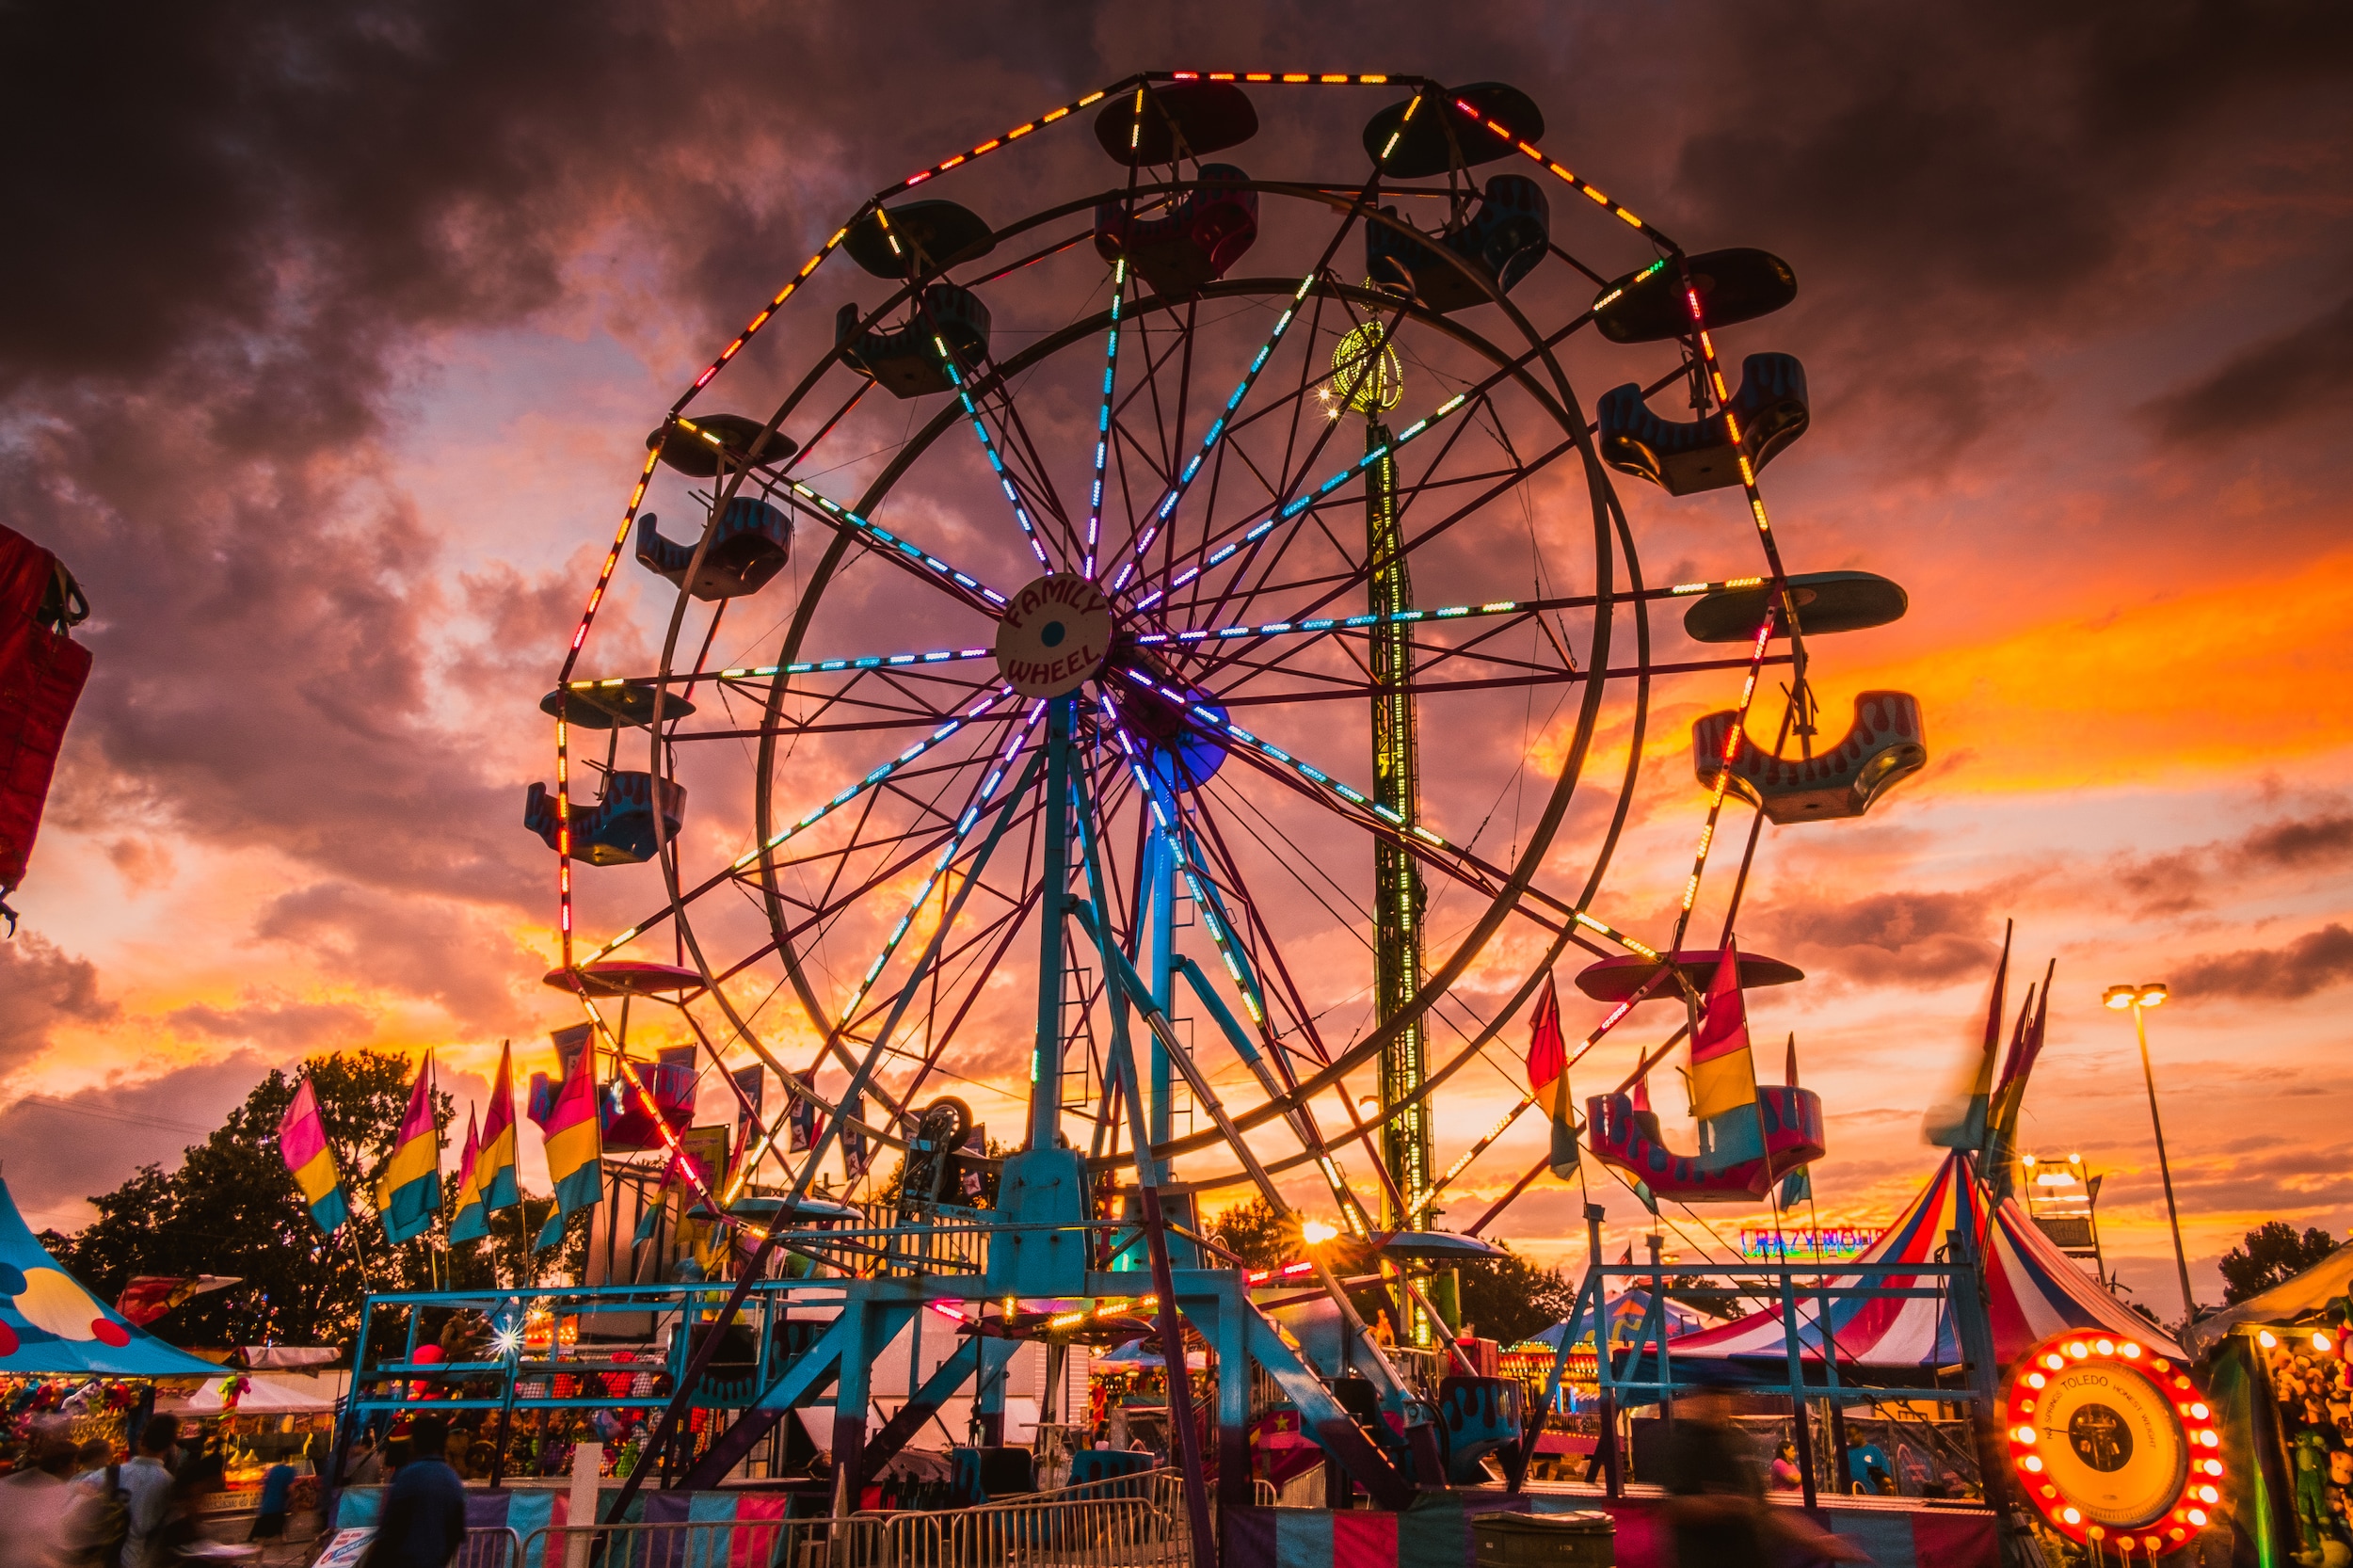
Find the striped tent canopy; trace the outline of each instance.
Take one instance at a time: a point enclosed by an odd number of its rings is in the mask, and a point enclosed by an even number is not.
[[[1858,1261],[1871,1264],[1936,1263],[1948,1233],[1966,1224],[1976,1233],[1986,1269],[1989,1313],[1997,1360],[2006,1368],[2045,1337],[2075,1328],[2130,1335],[2162,1354],[2188,1360],[2171,1338],[2093,1281],[2042,1235],[2014,1199],[1992,1205],[1967,1152],[1955,1149],[1879,1242]],[[1881,1371],[1923,1371],[1961,1362],[1959,1336],[1942,1299],[1924,1296],[1876,1300],[1864,1297],[1833,1297],[1828,1311],[1840,1363]],[[1776,1305],[1715,1328],[1673,1337],[1667,1348],[1678,1383],[1706,1361],[1785,1362],[1786,1354],[1782,1311]],[[1818,1367],[1823,1346],[1821,1303],[1801,1297],[1798,1307],[1801,1357]],[[1893,1287],[1936,1283],[1898,1273],[1875,1281]],[[1856,1275],[1832,1275],[1833,1288],[1872,1284]]]

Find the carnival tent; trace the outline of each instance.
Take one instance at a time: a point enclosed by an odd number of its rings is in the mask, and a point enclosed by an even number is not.
[[[1613,1347],[1632,1344],[1642,1337],[1645,1319],[1650,1307],[1650,1293],[1640,1288],[1628,1288],[1609,1298],[1607,1315],[1609,1325],[1609,1342]],[[1665,1306],[1671,1350],[1678,1341],[1674,1336],[1700,1330],[1704,1320],[1699,1314],[1671,1301]],[[1564,1320],[1533,1336],[1527,1343],[1544,1345],[1557,1351],[1579,1319]],[[1577,1345],[1590,1348],[1593,1337],[1590,1324],[1578,1331]]]
[[[2353,1293],[2353,1242],[2342,1246],[2308,1270],[2262,1293],[2199,1320],[2184,1336],[2202,1352],[2210,1350],[2241,1323],[2268,1324],[2292,1323],[2321,1314],[2329,1301]]]
[[[4,1180],[0,1180],[0,1374],[136,1378],[166,1376],[217,1377],[220,1368],[168,1345],[133,1325],[88,1292],[56,1262],[24,1223]]]
[[[2073,1328],[2131,1336],[2164,1355],[2189,1359],[2162,1331],[2089,1278],[2037,1228],[2013,1199],[1992,1205],[1968,1153],[1955,1149],[1887,1232],[1858,1263],[1934,1265],[1952,1232],[1966,1226],[1974,1233],[1985,1271],[1989,1314],[1997,1361],[2007,1367],[2044,1337]],[[1886,1372],[1931,1370],[1961,1362],[1959,1336],[1941,1296],[1894,1297],[1831,1296],[1829,1315],[1839,1364]],[[1785,1363],[1786,1346],[1781,1307],[1775,1305],[1725,1324],[1671,1338],[1667,1349],[1677,1381],[1699,1373],[1706,1362]],[[1801,1358],[1818,1367],[1823,1347],[1821,1298],[1806,1299],[1801,1292],[1798,1309]],[[1830,1275],[1832,1289],[1876,1283],[1897,1288],[1937,1282],[1899,1273],[1888,1276]]]
[[[317,1414],[335,1410],[339,1401],[333,1393],[300,1387],[260,1377],[245,1378],[246,1387],[239,1392],[232,1407],[227,1398],[230,1387],[239,1379],[232,1375],[213,1377],[183,1400],[158,1400],[157,1409],[208,1416],[232,1411],[240,1415]]]

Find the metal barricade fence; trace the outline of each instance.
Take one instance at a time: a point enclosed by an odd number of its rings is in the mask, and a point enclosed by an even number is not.
[[[456,1554],[451,1560],[448,1568],[521,1568],[521,1543],[516,1531],[508,1527],[473,1527],[467,1529]]]
[[[1130,1568],[1186,1561],[1190,1551],[1183,1519],[1133,1496],[1068,1502],[1002,1504],[952,1512],[892,1515],[884,1520],[884,1550],[872,1568],[965,1568],[975,1565],[1023,1564],[1042,1568]],[[855,1558],[839,1568],[865,1567]]]
[[[882,1516],[857,1515],[846,1519],[814,1518],[560,1526],[535,1530],[522,1548],[522,1568],[863,1568],[883,1562]]]

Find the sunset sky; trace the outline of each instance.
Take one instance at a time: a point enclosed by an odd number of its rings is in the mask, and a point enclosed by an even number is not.
[[[2348,1231],[2353,974],[2353,140],[2345,136],[2353,18],[2320,3],[2107,8],[1655,6],[1064,7],[744,6],[318,8],[264,1],[175,8],[125,30],[77,8],[22,8],[0,24],[0,53],[33,65],[1,106],[24,229],[0,258],[0,520],[60,553],[96,608],[78,634],[96,655],[0,967],[0,1161],[34,1226],[84,1224],[84,1199],[202,1136],[267,1068],[349,1046],[440,1051],[444,1087],[478,1100],[504,1037],[527,1073],[554,1066],[545,1034],[579,1014],[538,978],[555,957],[553,858],[520,825],[525,786],[554,776],[547,692],[662,410],[871,191],[1138,69],[1358,71],[1512,81],[1543,108],[1545,149],[1695,249],[1758,245],[1791,262],[1799,302],[1728,337],[1729,353],[1794,352],[1810,376],[1814,425],[1764,476],[1791,569],[1870,568],[1910,590],[1902,622],[1815,646],[1815,682],[1834,730],[1859,690],[1910,691],[1924,707],[1931,763],[1858,822],[1765,830],[1740,929],[1745,944],[1804,968],[1805,984],[1751,997],[1762,1077],[1777,1080],[1785,1032],[1830,1111],[1831,1154],[1814,1173],[1822,1219],[1888,1219],[1933,1165],[1917,1123],[1976,1033],[2005,918],[2016,920],[2017,988],[2057,958],[2051,1039],[2028,1102],[2025,1144],[2108,1172],[2100,1211],[2112,1262],[2144,1304],[2180,1311],[2131,1023],[2098,1005],[2109,982],[2168,981],[2150,1031],[2193,1276],[2217,1300],[2217,1257],[2263,1218]],[[1689,771],[1689,722],[1736,696],[1737,672],[1667,680],[1655,696],[1635,818],[1597,906],[1635,932],[1664,932],[1705,805]],[[1619,482],[1652,582],[1743,575],[1757,558],[1736,491],[1683,500]],[[1263,179],[1362,179],[1356,127],[1394,93],[1289,101],[1261,90],[1262,136],[1232,154]],[[1113,170],[1076,124],[938,191],[1006,218],[1099,189]],[[705,404],[765,415],[797,366],[830,344],[834,303],[882,292],[837,257],[812,302],[745,353],[746,397]],[[667,624],[669,592],[626,558],[584,674],[645,668]],[[1578,1192],[1546,1178],[1496,1229],[1545,1260],[1583,1258]],[[1438,1107],[1442,1166],[1512,1103],[1513,1084],[1480,1065]],[[1465,1180],[1452,1214],[1466,1222],[1542,1151],[1532,1115]],[[923,493],[943,537],[1002,520],[1003,499],[976,479]],[[660,886],[642,867],[584,893],[584,920],[609,929]],[[1538,531],[1554,583],[1590,586],[1590,552],[1548,520]],[[1029,321],[1053,327],[1100,307],[1097,283],[1062,299],[1041,280]],[[1577,1075],[1580,1095],[1614,1084],[1639,1042],[1624,1032]],[[1554,237],[1610,236],[1557,184]],[[1569,365],[1587,406],[1620,376],[1593,356]],[[1498,1000],[1525,943],[1492,955],[1478,995]],[[1624,770],[1625,733],[1605,725],[1590,773]],[[1694,1142],[1672,1080],[1655,1086],[1678,1143]],[[968,1073],[1012,1086],[1018,1060],[985,1056]],[[1641,1212],[1612,1183],[1613,1248]],[[1572,1035],[1600,1016],[1563,984]],[[856,773],[810,774],[809,804]],[[1727,1236],[1753,1210],[1702,1209]]]

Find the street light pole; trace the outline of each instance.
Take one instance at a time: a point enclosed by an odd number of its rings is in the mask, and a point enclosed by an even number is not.
[[[2114,1010],[2129,1007],[2133,1014],[2151,1112],[2185,1312],[2185,1327],[2195,1316],[2195,1306],[2163,1132],[2146,1032],[2145,1009],[2164,1003],[2168,990],[2160,982],[2137,985],[2111,985],[2104,996],[2104,1004]]]

